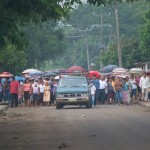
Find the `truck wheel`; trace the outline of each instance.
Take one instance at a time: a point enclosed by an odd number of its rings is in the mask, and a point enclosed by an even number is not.
[[[91,108],[92,107],[92,103],[91,100],[89,100],[86,105],[86,108]]]
[[[56,104],[56,109],[61,109],[61,105],[57,103]]]

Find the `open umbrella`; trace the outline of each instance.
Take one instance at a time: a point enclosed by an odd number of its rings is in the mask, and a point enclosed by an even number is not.
[[[58,74],[54,72],[50,71],[49,72],[45,72],[43,75],[43,77],[44,77],[57,76]]]
[[[10,73],[8,72],[3,72],[0,74],[0,78],[9,78],[14,76]]]
[[[108,65],[106,66],[101,70],[100,69],[100,73],[109,73],[113,71],[115,69],[119,67],[115,65]]]
[[[15,80],[20,81],[25,81],[25,78],[20,76],[15,76]]]
[[[97,71],[92,70],[94,71],[89,71],[89,72],[86,76],[90,78],[93,78],[91,77],[96,76],[96,78],[99,78],[101,74]]]
[[[43,72],[36,69],[27,69],[23,71],[22,74],[32,74],[41,73]]]
[[[69,68],[64,72],[69,73],[80,73],[81,72],[82,73],[87,71],[82,67],[80,66],[73,66]]]
[[[143,72],[144,71],[140,68],[134,68],[130,69],[129,73],[134,74],[142,74]]]
[[[150,70],[147,70],[145,73],[149,75],[150,75]]]

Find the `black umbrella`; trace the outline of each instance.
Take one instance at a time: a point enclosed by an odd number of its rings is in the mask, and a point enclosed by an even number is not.
[[[59,74],[54,72],[53,72],[49,71],[51,72],[45,72],[43,75],[43,77],[56,76]]]
[[[108,65],[106,66],[101,70],[100,69],[100,73],[109,73],[113,71],[115,69],[119,67],[115,65]]]

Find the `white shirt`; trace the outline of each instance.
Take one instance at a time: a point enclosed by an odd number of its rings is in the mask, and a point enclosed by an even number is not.
[[[40,90],[40,93],[44,93],[44,85],[41,84],[38,86]]]
[[[99,80],[100,85],[99,89],[105,89],[107,86],[107,82],[104,80],[105,81]]]
[[[38,85],[39,84],[35,83],[33,85],[32,83],[33,93],[34,94],[38,94]]]
[[[91,87],[91,95],[94,95],[96,90],[96,88],[93,84]]]
[[[133,89],[137,89],[136,81],[134,80],[130,80],[130,81],[132,88]]]
[[[143,78],[145,77],[141,77],[140,80],[139,85],[142,89],[147,88],[145,89],[149,88],[149,87],[150,81],[149,83],[149,78],[147,77]]]

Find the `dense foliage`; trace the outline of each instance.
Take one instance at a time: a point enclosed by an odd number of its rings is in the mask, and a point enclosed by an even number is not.
[[[80,6],[81,2],[80,0],[38,0],[34,1],[28,0],[0,0],[0,7],[0,59],[1,71],[9,71],[13,73],[18,73],[27,68],[37,68],[42,70],[46,70],[54,68],[66,68],[72,65],[80,65],[87,69],[87,50],[88,48],[90,64],[94,64],[94,69],[99,69],[101,60],[104,66],[108,64],[117,64],[116,35],[114,7],[115,2],[118,2],[121,44],[122,50],[123,66],[128,68],[132,67],[133,63],[140,61],[148,61],[150,53],[149,46],[150,48],[150,34],[149,36],[150,26],[149,0],[141,0],[137,2],[137,0],[126,0],[126,4],[124,0],[87,0],[88,4]],[[64,19],[69,16],[69,19]],[[101,29],[101,24],[103,25]]]
[[[69,20],[65,20],[64,24],[71,24],[71,27],[64,27],[64,32],[67,38],[67,46],[66,53],[62,56],[57,58],[60,61],[54,60],[54,65],[61,67],[61,66],[68,67],[72,65],[81,65],[87,69],[86,44],[88,44],[90,64],[93,63],[95,64],[94,68],[99,70],[100,66],[100,58],[101,58],[103,66],[110,64],[114,64],[118,65],[117,57],[116,38],[116,32],[115,19],[114,8],[113,4],[105,7],[95,7],[87,4],[82,7],[80,7],[72,12],[71,16],[70,16]],[[129,3],[125,3],[119,4],[118,8],[119,12],[120,34],[122,51],[123,67],[129,68],[133,67],[133,63],[144,61],[148,61],[149,46],[148,44],[149,40],[148,23],[149,18],[145,16],[149,9],[149,3],[145,1],[141,1],[139,2]],[[75,38],[76,35],[80,36],[84,36],[84,32],[79,31],[79,29],[85,30],[86,28],[90,29],[92,26],[92,29],[89,33],[87,30],[87,43],[85,37],[81,37]],[[101,38],[101,14],[103,17],[103,27],[102,40]],[[146,49],[147,46],[147,50],[144,56],[144,52]],[[75,53],[76,51],[76,55],[72,55]]]

